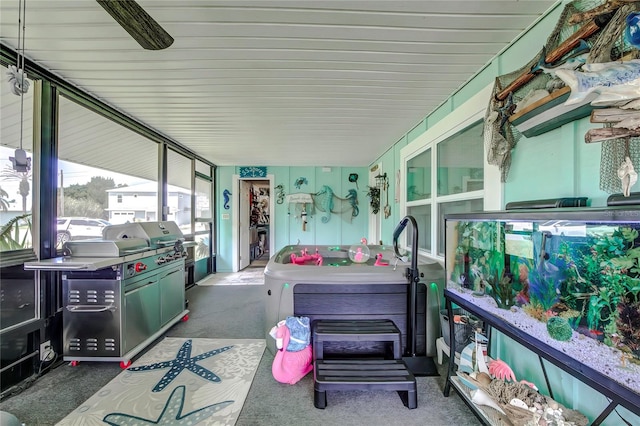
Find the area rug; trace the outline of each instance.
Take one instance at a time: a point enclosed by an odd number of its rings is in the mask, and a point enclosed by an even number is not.
[[[249,268],[242,271],[233,273],[216,273],[209,276],[196,284],[199,286],[231,285],[264,285],[264,270],[256,268],[257,269]]]
[[[124,425],[234,425],[241,410],[265,348],[265,341],[261,339],[232,339],[172,338],[166,337],[60,422],[59,426]]]

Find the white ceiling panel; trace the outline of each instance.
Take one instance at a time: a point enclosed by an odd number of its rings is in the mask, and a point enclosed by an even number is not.
[[[224,1],[206,0],[143,0],[137,1],[175,40],[172,46],[162,51],[143,50],[94,0],[27,0],[25,56],[110,105],[185,146],[218,165],[286,165],[367,166],[493,58],[504,47],[557,2],[551,0],[381,1],[359,0]],[[16,49],[18,29],[18,0],[0,0],[0,35],[3,44]],[[86,139],[86,134],[80,130],[76,137]],[[65,137],[75,137],[70,130]]]

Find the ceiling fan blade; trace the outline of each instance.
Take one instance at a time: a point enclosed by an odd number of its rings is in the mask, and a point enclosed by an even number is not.
[[[136,1],[130,0],[95,0],[144,48],[144,49],[153,50],[159,50],[167,48],[172,45],[174,40]]]

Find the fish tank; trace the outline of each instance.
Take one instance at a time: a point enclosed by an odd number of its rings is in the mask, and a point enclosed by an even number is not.
[[[554,346],[597,371],[605,371],[607,376],[640,394],[640,302],[640,209],[610,207],[606,208],[550,209],[450,214],[445,217],[446,240],[445,247],[446,290],[549,345]],[[593,346],[594,350],[584,350],[586,344]]]

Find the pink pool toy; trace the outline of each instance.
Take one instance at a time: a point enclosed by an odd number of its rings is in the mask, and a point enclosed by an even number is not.
[[[374,264],[374,266],[389,266],[389,262],[383,262],[382,260],[383,256],[382,253],[378,253],[376,256],[376,260]]]
[[[321,266],[322,264],[322,257],[319,253],[317,248],[316,253],[312,255],[308,254],[308,249],[306,248],[301,251],[301,256],[297,256],[294,252],[290,256],[291,263],[298,265],[304,265],[308,263],[312,263]]]

